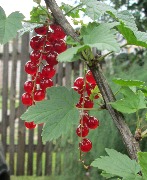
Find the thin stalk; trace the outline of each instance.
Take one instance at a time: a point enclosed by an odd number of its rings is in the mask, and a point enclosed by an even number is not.
[[[115,52],[113,51],[111,51],[106,54],[100,57],[98,60],[101,61],[107,56]],[[122,48],[128,45],[127,43],[121,46],[119,47]]]
[[[72,8],[66,13],[64,15],[66,16],[71,12],[77,8],[83,5],[83,3],[80,4]]]
[[[136,111],[137,123],[137,129],[141,128],[140,127],[140,120],[138,110]]]
[[[141,136],[142,138],[147,137],[147,128],[145,131],[141,133]]]

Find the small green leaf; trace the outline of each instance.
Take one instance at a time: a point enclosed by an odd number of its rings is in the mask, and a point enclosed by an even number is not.
[[[0,5],[0,44],[4,44],[6,43],[15,37],[16,37],[17,33],[18,30],[22,28],[22,23],[20,22],[24,19],[24,15],[18,12],[17,11],[12,13],[7,17],[6,16],[4,11]]]
[[[145,83],[145,82],[137,80],[127,80],[119,78],[115,79],[113,79],[113,82],[119,85],[124,86],[135,86],[139,87]]]
[[[97,85],[96,85],[94,89],[91,90],[90,98],[92,101],[96,98],[94,97],[97,96],[100,92],[100,91]]]
[[[89,46],[85,45],[80,46],[72,47],[68,49],[64,52],[60,54],[59,54],[57,58],[59,62],[71,62],[79,60],[80,56],[81,55],[77,53],[79,53],[87,48],[89,48]]]
[[[74,40],[71,36],[67,36],[66,40],[66,44],[74,46],[76,46],[81,45],[79,43]]]
[[[136,174],[140,171],[140,167],[135,160],[132,160],[127,156],[116,151],[112,149],[105,149],[108,155],[109,156],[102,156],[94,161],[92,162],[91,166],[96,167],[104,171],[110,175],[114,176],[118,176],[124,178],[124,180],[138,180],[135,178],[139,176]]]
[[[46,10],[42,5],[42,9],[41,7],[33,7],[32,11],[30,13],[30,21],[38,23],[37,22],[39,23],[40,22],[45,22],[47,17],[48,17],[47,14]]]
[[[139,163],[141,167],[143,175],[144,180],[146,180],[147,178],[147,152],[138,152],[138,157]]]
[[[123,87],[120,92],[124,95],[124,98],[115,102],[111,102],[110,104],[111,104],[113,108],[123,113],[127,113],[128,114],[133,113],[141,109],[143,109],[147,108],[146,105],[145,97],[143,92],[139,90],[137,93],[133,92],[129,87]]]
[[[37,104],[30,107],[29,107],[27,111],[21,116],[21,119],[29,122],[33,121],[37,124],[41,123],[45,123],[42,134],[43,141],[50,141],[59,137],[63,134],[67,133],[67,131],[69,131],[73,124],[77,124],[78,122],[79,117],[79,113],[75,106],[77,103],[79,99],[79,94],[73,90],[74,89],[69,90],[65,87],[52,87],[47,90],[47,94],[49,98],[49,100],[45,100],[41,102],[35,103]]]

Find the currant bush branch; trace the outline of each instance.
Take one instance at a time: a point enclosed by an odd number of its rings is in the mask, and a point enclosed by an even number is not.
[[[99,63],[96,62],[98,61],[90,61],[91,64],[88,64],[91,71],[96,81],[100,91],[102,95],[106,105],[106,107],[108,110],[112,118],[114,123],[119,131],[122,137],[124,143],[131,158],[137,160],[137,152],[140,151],[139,143],[136,141],[127,124],[125,123],[124,116],[120,113],[112,108],[112,106],[108,103],[116,101],[115,97],[106,79],[103,74],[102,70]],[[73,28],[69,23],[61,10],[58,6],[55,0],[45,0],[45,2],[50,9],[56,21],[64,30],[67,35],[69,35],[75,40],[79,42],[80,42],[78,36]]]

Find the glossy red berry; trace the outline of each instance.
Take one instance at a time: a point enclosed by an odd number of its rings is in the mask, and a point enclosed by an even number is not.
[[[54,68],[49,65],[45,65],[42,70],[42,76],[46,78],[51,78],[55,75],[56,71]]]
[[[45,45],[44,49],[44,53],[49,53],[54,51],[54,48],[52,44],[48,45]]]
[[[65,51],[67,48],[65,41],[61,39],[57,39],[54,43],[54,50],[59,54]]]
[[[76,133],[79,137],[83,137],[87,136],[89,132],[89,127],[88,129],[87,125],[82,126],[81,123],[76,130]]]
[[[33,122],[25,122],[25,127],[29,129],[34,129],[36,126],[37,125]]]
[[[85,113],[81,119],[80,120],[80,124],[85,125],[87,125],[88,119],[89,121],[89,117],[88,113],[85,112]]]
[[[51,27],[52,31],[53,30],[55,35],[57,39],[63,39],[66,35],[62,28],[58,25],[54,24],[49,26]]]
[[[93,76],[91,71],[89,69],[86,74],[86,79],[88,82],[92,84],[96,84],[96,82]]]
[[[36,64],[30,61],[28,61],[25,65],[25,69],[26,73],[31,74],[29,75],[34,75],[37,71],[38,68]]]
[[[34,93],[34,100],[37,101],[43,101],[41,100],[45,99],[45,92],[42,90],[36,90]]]
[[[24,84],[24,88],[25,92],[31,93],[33,89],[34,85],[33,87],[34,83],[31,81],[26,81]]]
[[[84,108],[93,108],[94,105],[93,100],[92,102],[88,96],[85,96],[84,101]]]
[[[30,44],[31,48],[35,50],[39,50],[42,49],[44,42],[45,38],[41,36],[36,36],[32,37],[32,39],[30,40]]]
[[[39,62],[40,56],[41,58],[41,53],[39,51],[35,51],[35,50],[31,52],[30,56],[31,62],[35,63],[36,64],[40,63]]]
[[[77,87],[78,87],[78,93],[81,93],[79,94],[83,93],[84,83],[84,78],[82,77],[78,77],[74,82],[74,86]]]
[[[33,100],[31,94],[26,92],[27,93],[22,94],[22,95],[21,99],[23,104],[27,106],[31,106],[33,104]]]
[[[50,52],[50,53],[46,55],[46,59],[47,63],[51,66],[53,66],[57,64],[58,64],[57,57],[57,53],[53,51],[54,52]]]
[[[87,122],[87,126],[91,129],[96,129],[99,125],[99,121],[96,117],[92,116],[90,116],[88,121]]]
[[[40,82],[40,87],[42,90],[46,90],[46,88],[54,86],[53,85],[53,81],[52,80],[47,78],[43,78]]]
[[[92,148],[92,143],[89,139],[85,138],[79,143],[79,147],[81,151],[85,152],[89,152]]]
[[[46,26],[41,26],[43,27],[38,27],[34,29],[35,32],[40,35],[46,35],[48,30],[48,27]]]

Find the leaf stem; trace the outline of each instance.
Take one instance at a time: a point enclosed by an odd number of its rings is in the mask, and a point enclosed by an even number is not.
[[[137,123],[137,129],[141,128],[140,127],[140,120],[138,110],[136,111]]]
[[[101,61],[107,56],[113,53],[115,51],[111,51],[106,54],[100,57],[98,60]],[[119,47],[122,48],[128,45],[127,43],[121,46]]]
[[[142,138],[147,137],[147,129],[141,133],[141,136]]]
[[[71,12],[77,8],[83,5],[83,3],[80,4],[72,8],[66,13],[64,15],[66,16]]]

